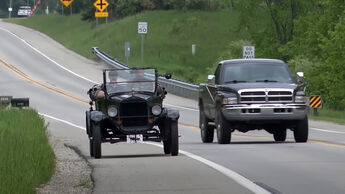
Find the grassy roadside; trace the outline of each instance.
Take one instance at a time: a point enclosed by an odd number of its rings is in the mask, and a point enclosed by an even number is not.
[[[10,109],[8,110],[0,110],[0,151],[1,155],[0,164],[0,193],[36,193],[35,188],[41,184],[49,181],[55,169],[55,158],[54,153],[48,142],[46,131],[46,127],[42,118],[38,115],[36,111],[30,109],[20,110]]]
[[[307,118],[314,120],[320,120],[332,122],[337,123],[343,125],[345,125],[345,112],[341,111],[329,110],[330,109],[320,108],[316,111],[318,112],[318,116],[316,116],[312,115],[313,110],[311,108],[310,111],[310,116]]]

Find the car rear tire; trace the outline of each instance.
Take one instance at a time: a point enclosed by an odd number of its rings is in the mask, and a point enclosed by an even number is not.
[[[208,124],[209,120],[206,117],[204,112],[200,108],[199,115],[199,125],[200,129],[201,137],[203,143],[212,143],[214,138],[214,126]]]
[[[178,125],[177,121],[170,121],[170,128],[171,132],[170,130],[171,136],[171,155],[173,156],[177,156],[179,152],[179,148],[178,131]]]
[[[294,131],[294,138],[296,142],[307,142],[308,138],[309,128],[308,124],[308,120],[307,115],[305,118],[297,122],[296,128],[295,126],[293,133]]]
[[[94,158],[98,159],[101,158],[102,154],[101,147],[101,140],[102,138],[101,133],[101,129],[100,124],[98,124],[92,123],[92,130],[93,140],[92,138],[93,152]]]
[[[93,139],[90,138],[89,140],[90,154],[91,157],[94,157],[93,142]]]
[[[228,121],[224,118],[220,111],[218,111],[216,119],[216,124],[217,136],[218,144],[229,144],[231,140],[231,134],[230,125]]]
[[[278,142],[284,142],[286,139],[287,132],[286,128],[282,128],[280,129],[276,129],[278,130],[274,131],[273,136],[275,141]]]

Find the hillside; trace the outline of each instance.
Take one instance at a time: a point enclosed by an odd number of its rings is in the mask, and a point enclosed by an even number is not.
[[[171,72],[175,78],[198,83],[204,81],[212,66],[219,60],[222,53],[226,52],[227,45],[235,40],[247,38],[248,34],[239,30],[239,13],[235,11],[227,10],[215,12],[207,12],[201,11],[185,12],[173,10],[171,11],[155,11],[147,12],[124,18],[124,19],[96,26],[92,23],[81,21],[81,15],[66,16],[54,15],[39,15],[31,18],[10,20],[13,22],[33,28],[47,34],[67,47],[89,58],[93,58],[89,48],[97,45],[101,50],[106,52],[112,56],[125,63],[126,61],[124,50],[124,45],[126,41],[130,42],[131,51],[129,61],[130,66],[148,66],[158,68],[160,73]],[[140,56],[140,50],[141,38],[137,31],[137,24],[140,20],[148,22],[148,33],[145,37],[144,42],[144,63],[141,65]],[[192,55],[192,44],[196,44],[196,52],[195,56]]]

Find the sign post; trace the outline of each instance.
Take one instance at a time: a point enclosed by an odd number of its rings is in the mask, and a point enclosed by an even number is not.
[[[143,63],[144,51],[144,35],[147,34],[147,22],[138,22],[138,34],[141,34],[141,64]]]
[[[251,59],[255,58],[255,47],[253,46],[243,46],[243,59]]]
[[[130,43],[129,42],[125,42],[125,51],[126,63],[128,67],[129,65],[129,63],[128,63],[130,55]]]

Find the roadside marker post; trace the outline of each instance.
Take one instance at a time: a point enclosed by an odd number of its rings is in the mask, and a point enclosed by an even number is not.
[[[144,50],[144,35],[147,34],[147,22],[138,22],[138,34],[141,34],[141,64],[143,64]]]
[[[313,108],[313,114],[314,116],[318,116],[317,108],[318,110],[318,108],[322,108],[322,99],[320,95],[312,95],[311,97],[310,95],[309,102],[309,107],[312,108]]]

